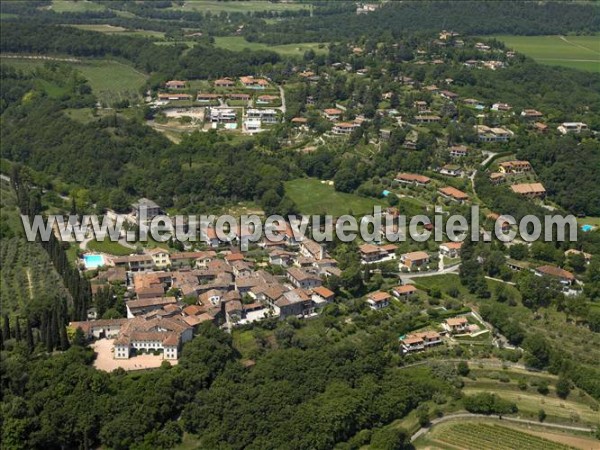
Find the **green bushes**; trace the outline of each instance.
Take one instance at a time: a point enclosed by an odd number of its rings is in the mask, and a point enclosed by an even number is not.
[[[494,394],[486,393],[481,393],[470,396],[464,396],[463,403],[466,410],[472,413],[483,414],[507,414],[516,413],[518,409],[515,403],[503,399]]]

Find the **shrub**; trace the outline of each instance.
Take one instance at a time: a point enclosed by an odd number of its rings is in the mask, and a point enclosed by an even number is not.
[[[463,402],[466,410],[472,413],[487,414],[503,414],[516,413],[518,409],[515,403],[509,401],[501,398],[495,394],[487,393],[482,393],[464,397]]]

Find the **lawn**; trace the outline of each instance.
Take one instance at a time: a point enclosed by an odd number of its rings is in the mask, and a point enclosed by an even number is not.
[[[195,0],[193,1],[185,1],[182,6],[173,6],[169,9],[180,11],[209,11],[215,15],[222,12],[233,13],[243,13],[261,11],[269,11],[278,12],[288,10],[298,10],[307,8],[307,5],[296,3],[274,3],[260,0],[240,1],[227,1],[227,2],[211,0]]]
[[[296,204],[302,214],[330,214],[334,216],[338,216],[350,213],[356,215],[372,214],[374,205],[381,205],[383,209],[386,205],[386,201],[363,197],[353,194],[336,192],[333,187],[320,181],[321,180],[308,178],[292,180],[285,183],[285,191]]]
[[[600,228],[600,217],[595,217],[589,216],[587,217],[577,218],[577,221],[580,226],[585,225],[591,225],[595,227]]]
[[[215,37],[215,46],[234,51],[241,51],[246,49],[253,50],[270,50],[278,53],[284,56],[295,56],[302,57],[306,51],[311,50],[318,54],[326,54],[328,51],[327,44],[319,43],[299,43],[279,45],[272,45],[274,46],[256,42],[247,42],[243,36],[227,36],[225,37]]]
[[[103,100],[109,102],[124,96],[138,95],[138,91],[142,87],[146,80],[147,76],[128,65],[111,60],[87,61],[77,67],[88,80],[95,94]]]
[[[473,294],[469,293],[467,289],[461,284],[459,276],[456,274],[446,274],[442,275],[434,275],[426,277],[422,277],[415,279],[415,284],[418,288],[425,289],[438,289],[442,294],[448,296],[448,292],[450,289],[454,289],[458,290],[460,298],[469,301],[481,301]],[[515,287],[498,281],[486,279],[489,289],[492,294],[496,291],[497,286],[502,285],[504,288],[506,293],[519,302],[521,298],[520,292]]]
[[[123,246],[117,242],[113,242],[107,239],[103,241],[90,241],[87,245],[87,250],[103,253],[105,253],[116,256],[126,256],[131,254],[135,252],[134,250],[127,248]]]
[[[535,59],[538,62],[549,65],[558,65],[588,71],[600,72],[600,39],[599,35],[593,36],[506,36],[495,36],[496,39],[504,42],[507,46]]]

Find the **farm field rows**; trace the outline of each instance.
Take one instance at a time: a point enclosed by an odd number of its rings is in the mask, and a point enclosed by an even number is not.
[[[550,416],[556,417],[562,421],[582,421],[586,423],[597,423],[598,419],[598,413],[594,411],[587,405],[567,399],[561,399],[557,397],[545,396],[531,392],[522,392],[511,388],[503,389],[497,386],[493,388],[489,387],[471,387],[467,384],[463,391],[465,395],[471,395],[493,391],[502,398],[516,403],[521,414],[525,414],[534,417],[541,408]]]
[[[440,426],[439,429],[433,431],[431,438],[434,443],[448,444],[452,448],[487,450],[521,449],[536,450],[565,450],[573,447],[556,442],[513,428],[503,426],[496,424],[476,422],[474,423],[454,423],[444,426]]]
[[[502,35],[494,37],[503,42],[509,47],[514,49],[532,58],[541,63],[549,65],[558,65],[587,71],[600,72],[600,36],[560,36],[556,35],[548,36],[510,36]]]
[[[49,257],[45,250],[39,245],[18,237],[2,240],[0,247],[0,262],[2,266],[0,287],[0,294],[2,298],[3,306],[7,311],[12,310],[24,315],[33,302],[38,303],[55,296],[68,296],[59,276],[53,267]]]

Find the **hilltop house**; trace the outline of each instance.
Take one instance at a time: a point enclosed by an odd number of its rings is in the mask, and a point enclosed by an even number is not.
[[[224,108],[210,108],[209,113],[210,121],[213,123],[237,123],[237,118],[236,112],[234,109]]]
[[[132,214],[138,221],[145,220],[147,224],[155,217],[161,214],[161,210],[160,206],[153,201],[149,199],[145,198],[140,198],[138,201],[132,204]]]
[[[543,115],[542,113],[534,109],[526,109],[522,111],[520,115],[525,119],[531,120],[534,119],[539,119],[544,116]]]
[[[532,167],[529,161],[515,160],[509,161],[499,163],[499,172],[506,174],[516,174],[528,172],[532,171]]]
[[[430,183],[431,179],[428,177],[421,175],[409,173],[398,173],[395,178],[395,181],[406,184],[413,184],[419,186],[424,186]]]
[[[168,89],[175,89],[173,90],[183,89],[187,86],[185,81],[175,80],[170,80],[165,83],[165,87]]]
[[[385,292],[381,291],[378,291],[368,294],[366,301],[369,305],[372,310],[378,310],[389,306],[389,302],[391,298],[391,295]]]
[[[553,277],[559,280],[561,284],[569,286],[572,285],[575,280],[575,276],[570,272],[558,267],[550,265],[543,265],[535,269],[534,274],[538,276],[548,276]]]
[[[450,318],[446,319],[442,326],[449,332],[453,334],[462,333],[466,333],[469,329],[469,325],[468,320],[464,317],[458,317],[454,318]]]
[[[335,121],[339,120],[343,112],[339,109],[335,108],[328,108],[323,111],[324,116],[331,121]]]
[[[451,157],[463,157],[468,155],[469,149],[467,146],[463,145],[456,145],[449,147],[448,151],[449,151]]]
[[[544,186],[540,183],[524,183],[520,184],[516,184],[511,186],[512,191],[517,194],[530,198],[543,198],[546,193]]]
[[[564,135],[570,133],[580,133],[588,130],[587,124],[580,122],[565,122],[556,128],[560,133]]]
[[[245,88],[252,89],[265,89],[269,85],[268,81],[262,78],[256,78],[252,76],[244,76],[240,77],[240,81]]]
[[[163,102],[174,101],[188,101],[192,100],[192,96],[190,94],[178,93],[159,93],[158,96],[158,100]]]
[[[336,123],[332,129],[332,133],[336,135],[349,135],[354,131],[360,127],[360,124],[352,122],[353,123],[345,122],[338,122],[340,123]]]
[[[401,264],[406,267],[410,269],[414,267],[421,267],[429,263],[430,259],[429,254],[423,251],[416,251],[407,253],[401,255],[400,260]]]
[[[403,298],[401,297],[407,298],[411,296],[417,292],[417,288],[415,286],[411,285],[399,285],[401,286],[397,286],[392,289],[392,293],[395,297],[399,298]]]
[[[214,86],[217,87],[230,88],[235,86],[235,82],[232,80],[228,78],[224,78],[222,79],[218,79],[214,81]]]
[[[261,123],[272,124],[277,123],[278,119],[277,118],[277,111],[273,109],[247,109],[247,119],[255,119],[260,120]]]
[[[476,125],[475,128],[480,142],[508,142],[509,140],[514,134],[513,132],[504,128],[500,127],[491,128],[487,126],[483,125]]]
[[[469,196],[465,193],[453,187],[449,186],[438,189],[438,192],[445,198],[462,203],[468,200]]]
[[[424,331],[426,332],[414,333],[410,334],[400,339],[400,343],[401,347],[403,353],[408,353],[410,352],[423,350],[432,346],[438,345],[442,343],[442,340],[440,334],[434,331]]]
[[[440,245],[439,248],[440,254],[451,258],[455,258],[460,255],[460,251],[462,247],[463,242],[448,242]]]

